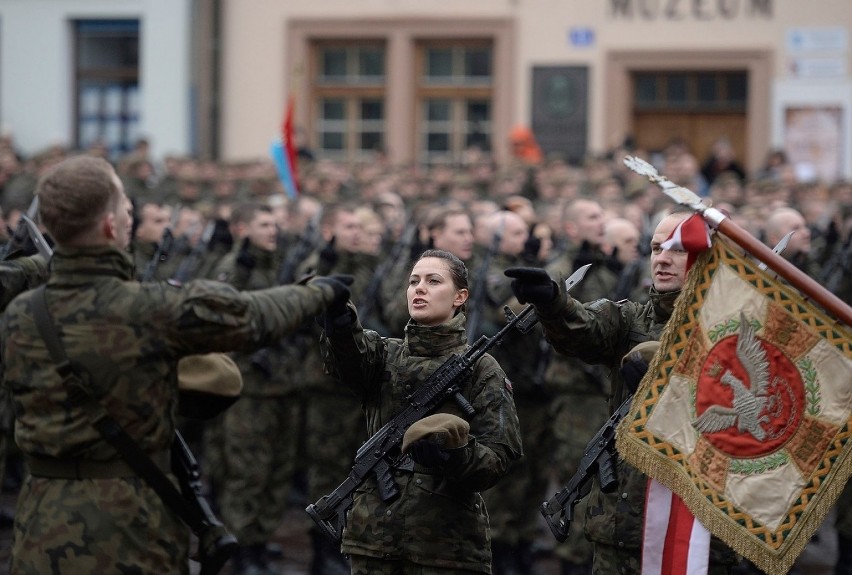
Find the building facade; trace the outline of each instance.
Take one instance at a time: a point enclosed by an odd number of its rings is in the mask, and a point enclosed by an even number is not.
[[[268,155],[270,143],[279,136],[287,102],[294,102],[293,120],[299,140],[320,156],[353,162],[369,159],[380,149],[392,163],[456,162],[469,146],[484,148],[499,161],[509,158],[509,133],[517,125],[530,126],[544,151],[576,161],[629,141],[653,154],[674,139],[683,140],[700,160],[719,137],[730,140],[740,160],[751,170],[759,168],[771,148],[785,148],[804,174],[829,179],[852,174],[852,85],[849,52],[852,6],[847,0],[399,0],[314,0],[310,2],[271,0],[0,0],[0,122],[29,150],[58,139],[79,146],[96,137],[107,138],[118,150],[139,134],[148,137],[156,153],[186,153],[235,161]]]

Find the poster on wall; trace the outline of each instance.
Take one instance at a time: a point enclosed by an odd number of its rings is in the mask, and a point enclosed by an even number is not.
[[[844,124],[843,109],[840,105],[827,105],[825,106],[789,106],[784,109],[783,123],[784,139],[784,147],[800,181],[820,180],[826,182],[832,182],[842,177],[843,172],[844,144],[843,128]]]

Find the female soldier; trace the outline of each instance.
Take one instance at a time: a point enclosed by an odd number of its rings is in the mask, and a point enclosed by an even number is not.
[[[342,551],[352,557],[352,575],[375,574],[491,573],[490,537],[487,513],[479,492],[492,486],[522,454],[517,418],[509,381],[493,357],[485,354],[474,366],[472,377],[461,384],[461,392],[476,410],[469,423],[460,418],[461,411],[451,399],[438,408],[437,412],[410,426],[402,445],[406,455],[392,473],[402,495],[392,502],[382,502],[374,477],[368,480],[357,490],[343,535]],[[377,332],[362,329],[351,303],[346,309],[330,310],[322,319],[325,328],[322,343],[327,369],[353,390],[362,402],[370,435],[376,432],[405,405],[406,398],[454,353],[463,353],[466,345],[464,305],[468,297],[467,269],[462,261],[451,253],[440,250],[429,250],[423,253],[411,271],[407,289],[409,319],[403,339],[381,337]]]

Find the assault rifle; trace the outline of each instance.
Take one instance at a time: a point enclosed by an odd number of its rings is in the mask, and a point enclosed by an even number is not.
[[[560,542],[564,542],[569,535],[570,525],[574,518],[574,506],[590,492],[593,479],[597,476],[600,490],[605,493],[613,491],[617,487],[616,466],[616,455],[614,444],[616,428],[631,407],[632,396],[626,399],[586,446],[577,472],[559,492],[541,505],[540,510],[555,538]]]
[[[160,240],[153,256],[149,261],[143,274],[140,278],[140,282],[150,282],[156,280],[157,271],[161,263],[167,260],[174,248],[175,238],[172,230],[177,222],[179,209],[175,207],[172,215],[172,219],[169,225],[164,229]]]
[[[296,279],[296,273],[299,267],[314,250],[319,242],[320,237],[318,224],[321,212],[317,212],[315,216],[308,221],[305,228],[299,237],[295,246],[290,250],[279,271],[277,281],[279,285],[285,285],[293,283]],[[272,344],[274,346],[261,348],[253,353],[251,357],[251,364],[267,376],[271,376],[273,371],[270,358],[272,352],[278,344]],[[295,334],[288,337],[295,338]]]
[[[461,395],[461,383],[471,374],[476,363],[488,350],[500,343],[513,328],[527,334],[537,321],[533,305],[528,305],[516,315],[506,305],[504,309],[508,322],[492,338],[482,335],[463,355],[453,354],[427,378],[425,382],[412,394],[407,397],[408,404],[362,445],[357,452],[354,464],[347,478],[331,494],[324,496],[317,502],[308,506],[305,510],[325,534],[335,542],[340,542],[345,524],[347,511],[353,505],[353,493],[372,474],[377,479],[379,495],[383,501],[390,502],[399,497],[400,491],[393,478],[392,468],[402,465],[405,457],[401,452],[400,447],[405,432],[415,422],[430,414],[447,399],[453,398],[468,419],[475,414],[474,407]],[[580,281],[591,264],[577,270],[565,281],[568,289]]]
[[[314,250],[319,243],[320,238],[319,229],[319,219],[322,213],[317,211],[317,214],[308,221],[305,228],[299,237],[295,246],[289,250],[287,257],[283,262],[277,279],[279,285],[289,284],[295,282],[297,269],[308,257]]]
[[[202,258],[207,251],[215,229],[215,221],[211,219],[206,225],[199,240],[183,260],[179,264],[172,278],[180,283],[184,283],[194,278]]]
[[[369,318],[377,305],[383,280],[388,277],[396,277],[390,272],[401,260],[406,262],[417,232],[417,226],[413,221],[409,221],[403,230],[398,241],[394,245],[390,253],[375,270],[357,308],[358,317],[364,319]]]
[[[468,310],[466,331],[473,337],[480,335],[479,331],[482,317],[488,296],[487,289],[487,278],[491,260],[497,254],[502,238],[502,231],[505,221],[505,217],[503,217],[498,228],[495,232],[488,250],[485,254],[481,263],[477,270],[474,280],[471,285],[470,296],[467,308]]]
[[[151,461],[138,445],[111,417],[107,416],[102,420],[105,425],[95,425],[109,443],[115,447],[133,470],[158,494],[166,505],[176,513],[198,538],[198,561],[201,566],[200,575],[216,575],[237,549],[238,541],[216,516],[203,494],[203,486],[197,461],[180,432],[175,430],[171,454],[171,469],[178,481],[180,488],[179,494],[171,482]],[[36,225],[29,217],[23,216],[25,228],[43,257],[48,261],[52,255],[52,250]]]
[[[26,244],[27,239],[31,237],[28,232],[28,228],[24,218],[35,219],[38,209],[38,196],[34,196],[27,210],[26,214],[22,214],[13,232],[6,243],[0,249],[0,260],[5,260],[20,248]]]

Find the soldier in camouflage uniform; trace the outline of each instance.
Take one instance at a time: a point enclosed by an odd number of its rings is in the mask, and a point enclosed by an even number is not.
[[[484,355],[475,365],[471,379],[463,383],[460,391],[476,410],[469,424],[470,439],[465,446],[446,450],[426,436],[410,448],[413,460],[407,459],[392,473],[402,495],[391,503],[382,502],[373,476],[357,489],[343,536],[342,551],[352,556],[352,574],[491,573],[490,537],[487,512],[479,492],[492,487],[522,454],[518,422],[507,377],[492,356]],[[375,433],[406,405],[404,399],[453,353],[463,353],[466,346],[465,315],[459,312],[468,297],[466,269],[462,261],[445,251],[427,250],[412,269],[407,294],[411,318],[404,339],[386,338],[362,328],[352,308],[328,312],[322,343],[328,369],[361,399],[370,435]],[[437,412],[460,415],[459,407],[449,400]]]
[[[40,217],[57,244],[45,293],[47,309],[58,328],[58,337],[76,371],[82,374],[94,397],[157,464],[166,468],[174,432],[178,398],[177,367],[180,357],[200,353],[257,348],[272,343],[337,299],[349,297],[346,286],[331,278],[317,278],[309,285],[241,293],[224,284],[198,281],[180,288],[161,282],[141,284],[134,281],[132,258],[124,251],[130,239],[131,205],[114,170],[105,160],[82,156],[61,162],[39,181]],[[7,308],[0,323],[0,344],[5,386],[12,394],[16,412],[15,441],[27,459],[31,474],[18,497],[13,538],[11,572],[18,574],[110,572],[135,573],[188,573],[189,530],[156,493],[95,430],[85,407],[72,401],[33,319],[34,297],[41,292],[31,291],[16,298]]]
[[[537,509],[546,496],[551,449],[548,407],[552,398],[545,392],[539,366],[542,350],[539,345],[543,338],[541,330],[537,325],[531,332],[523,334],[516,330],[509,332],[501,344],[490,352],[505,371],[513,386],[513,395],[519,419],[525,458],[515,464],[497,485],[483,494],[488,509],[492,535],[493,575],[517,575],[533,573],[533,545],[538,537],[541,517]],[[521,310],[512,293],[509,279],[502,273],[507,267],[536,264],[526,259],[531,255],[526,253],[529,228],[524,219],[514,212],[499,211],[486,218],[490,234],[501,231],[501,240],[486,272],[486,292],[480,332],[491,337],[507,323],[503,305],[509,304],[517,314]]]
[[[608,392],[605,374],[601,368],[589,365],[577,358],[551,352],[545,374],[545,389],[554,396],[548,420],[553,422],[553,468],[560,481],[573,477],[587,444],[608,417],[607,404]],[[609,257],[603,250],[605,235],[605,223],[603,209],[598,202],[585,198],[578,198],[567,204],[563,212],[563,231],[569,243],[563,253],[546,268],[551,277],[565,278],[585,264],[592,264],[581,283],[574,288],[572,295],[577,301],[587,302],[611,296],[618,279],[609,264]],[[583,535],[583,513],[586,504],[585,500],[576,506],[577,519],[567,541],[557,546],[554,553],[559,556],[563,575],[583,575],[591,571],[592,547]]]
[[[603,299],[583,304],[565,294],[563,277],[555,282],[542,270],[540,275],[521,269],[507,270],[507,275],[518,278],[511,285],[518,300],[533,303],[546,335],[556,351],[609,367],[613,391],[613,405],[620,405],[629,394],[621,380],[620,364],[623,357],[635,346],[644,341],[657,340],[672,312],[674,303],[685,281],[687,252],[664,249],[660,245],[688,214],[679,213],[667,216],[658,225],[652,238],[652,264],[654,281],[649,303],[642,305],[627,301],[615,302]],[[598,575],[639,575],[641,571],[641,556],[645,493],[647,477],[620,459],[617,466],[618,488],[610,494],[601,493],[595,483],[586,512],[585,534],[594,544],[593,574]],[[738,560],[736,554],[717,538],[712,537],[710,549],[710,575],[729,573]]]
[[[300,336],[307,338],[300,369],[305,418],[305,444],[309,498],[314,501],[336,488],[348,475],[357,450],[366,439],[363,417],[358,400],[353,394],[341,390],[339,384],[325,372],[317,343],[321,330],[313,321],[303,327]],[[354,204],[327,204],[320,217],[320,229],[324,245],[304,262],[298,275],[309,273],[352,275],[354,280],[351,286],[352,300],[358,305],[377,264],[377,257],[360,252],[361,236],[360,225]],[[310,568],[312,575],[335,575],[349,569],[336,547],[330,544],[328,538],[316,529],[312,529],[313,560]]]
[[[146,201],[139,204],[136,209],[137,224],[134,229],[130,249],[133,255],[136,274],[138,278],[150,281],[158,279],[169,279],[174,268],[172,264],[174,260],[169,253],[164,252],[168,246],[163,245],[166,230],[170,227],[171,208],[155,201]],[[150,276],[145,279],[146,273]]]
[[[217,426],[208,429],[221,447],[223,459],[218,496],[223,521],[239,539],[241,547],[234,561],[233,573],[262,574],[271,572],[265,551],[283,517],[292,480],[296,447],[298,402],[294,394],[293,367],[298,365],[298,358],[288,357],[288,353],[295,353],[290,346],[277,346],[254,352],[237,353],[232,356],[239,368],[244,382],[241,399],[225,413]],[[217,279],[231,283],[238,290],[255,290],[277,286],[277,230],[272,208],[254,202],[235,205],[231,217],[231,226],[237,240],[235,249],[219,263]]]

